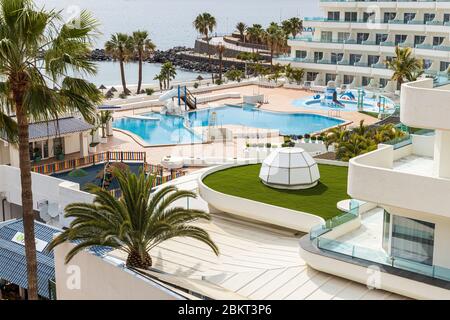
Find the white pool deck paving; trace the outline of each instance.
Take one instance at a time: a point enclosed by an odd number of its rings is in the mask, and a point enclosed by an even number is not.
[[[177,238],[166,241],[150,252],[154,263],[153,267],[168,274],[194,281],[203,281],[218,287],[228,294],[237,298],[248,299],[292,299],[296,300],[305,299],[329,300],[334,299],[356,300],[361,299],[406,299],[401,296],[380,290],[371,290],[364,285],[318,271],[311,268],[299,256],[299,236],[290,231],[277,229],[247,221],[242,221],[226,215],[213,215],[211,221],[196,222],[196,225],[206,229],[218,246],[221,253],[218,257],[204,244],[196,240],[188,238]],[[202,170],[171,182],[179,188],[193,191],[197,190],[197,179]],[[203,199],[190,200],[190,206],[208,211],[208,205]],[[125,260],[124,252],[114,251],[110,255]],[[208,291],[207,287],[201,289],[210,293],[212,298],[220,299],[215,290]]]

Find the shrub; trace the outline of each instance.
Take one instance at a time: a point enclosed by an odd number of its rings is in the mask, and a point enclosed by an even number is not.
[[[311,135],[309,134],[305,134],[304,137],[306,139],[310,139],[311,137]]]
[[[271,143],[266,143],[266,148],[271,148],[272,144],[271,146]]]
[[[126,94],[122,92],[122,93],[119,94],[119,98],[124,99],[128,98],[127,97],[127,95]]]
[[[299,135],[298,138],[300,140],[304,139],[303,138],[303,135]]]
[[[323,135],[319,135],[317,138],[318,141],[323,141],[324,140],[324,136]]]
[[[220,79],[218,79],[215,81],[216,85],[222,85],[223,83],[224,82]]]
[[[312,141],[316,141],[317,139],[317,137],[316,136],[312,136],[311,139]]]
[[[199,83],[197,82],[195,82],[193,86],[196,90],[199,86]]]
[[[153,95],[155,92],[156,91],[152,88],[146,88],[145,91],[145,93],[149,96]]]

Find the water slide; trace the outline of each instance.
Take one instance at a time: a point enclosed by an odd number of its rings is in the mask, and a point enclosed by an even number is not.
[[[340,96],[340,98],[346,97],[350,99],[351,100],[356,100],[355,96],[354,95],[351,91],[347,91],[343,93]]]
[[[190,110],[194,110],[197,109],[197,101],[195,96],[184,86],[185,87],[178,87],[178,91],[179,95],[178,98],[180,106],[183,102]]]

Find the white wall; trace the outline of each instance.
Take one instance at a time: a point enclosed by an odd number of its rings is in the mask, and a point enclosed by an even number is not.
[[[79,190],[79,184],[74,183],[48,176],[36,173],[32,173],[33,210],[38,210],[38,203],[42,201],[46,201],[59,204],[60,218],[59,216],[60,225],[57,227],[67,227],[70,222],[63,217],[63,209],[69,204],[75,202],[86,202],[91,203],[95,199],[93,195]],[[0,192],[4,192],[8,201],[9,202],[20,206],[22,204],[21,199],[20,170],[17,167],[4,166],[0,166]]]
[[[413,153],[413,154],[418,155],[430,157],[434,157],[434,144],[435,136],[431,135],[419,135],[411,134]]]
[[[57,300],[179,300],[184,298],[159,284],[143,277],[94,255],[87,252],[81,252],[66,266],[64,260],[67,253],[73,246],[73,244],[65,243],[55,248],[54,253]]]

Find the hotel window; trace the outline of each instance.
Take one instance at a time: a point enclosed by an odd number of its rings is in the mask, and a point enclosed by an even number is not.
[[[353,65],[361,60],[362,55],[360,54],[350,54],[349,57],[349,64],[352,65]]]
[[[357,20],[357,12],[345,12],[345,21],[348,22],[356,22]]]
[[[349,39],[350,35],[350,33],[348,32],[338,32],[338,42],[342,43],[343,42]]]
[[[295,57],[298,59],[302,59],[306,58],[307,54],[307,52],[303,50],[296,50],[295,53]]]
[[[335,81],[336,77],[336,74],[332,74],[326,73],[325,78],[325,82],[327,85],[329,81]]]
[[[386,84],[387,86],[389,80],[388,79],[380,78],[379,82],[380,88],[382,88],[386,87]]]
[[[331,53],[331,63],[335,64],[339,61],[341,61],[343,57],[343,53]]]
[[[317,72],[307,72],[306,77],[307,79],[305,80],[310,81],[315,81],[316,78],[318,74]]]
[[[435,14],[433,13],[425,13],[424,16],[424,22],[426,25],[426,22],[433,21],[435,17]]]
[[[424,36],[417,36],[417,34],[414,38],[414,46],[416,46],[422,44],[423,44],[423,41],[424,43],[426,37]]]
[[[344,75],[343,80],[343,84],[351,84],[353,82],[354,76],[352,75]]]
[[[433,265],[434,234],[435,226],[433,223],[412,219],[400,216],[394,215],[392,221],[391,252],[391,256],[429,265]]]
[[[401,43],[404,43],[406,41],[407,37],[407,35],[395,35],[395,45],[397,45]]]
[[[404,23],[406,24],[409,22],[407,21],[412,21],[415,17],[416,14],[414,13],[404,13]]]
[[[326,42],[332,42],[332,32],[330,31],[322,31],[321,34],[321,41]]]
[[[384,15],[384,23],[388,23],[390,20],[394,20],[396,16],[396,13],[394,12],[385,12]]]
[[[318,62],[316,61],[321,60],[323,59],[323,52],[314,52],[314,62]]]
[[[444,40],[444,37],[433,37],[433,44],[434,46],[441,45]]]
[[[446,13],[445,13],[443,17],[443,22],[445,23],[450,22],[450,14]]]
[[[373,23],[373,19],[375,18],[375,12],[364,12],[363,15],[363,22],[368,22],[370,18],[371,23],[372,21]]]
[[[369,77],[364,77],[363,75],[362,80],[362,86],[368,86],[370,84],[371,78]]]
[[[335,21],[339,21],[340,19],[340,12],[336,11],[332,11],[328,12],[328,20]]]
[[[378,63],[379,59],[379,56],[377,55],[368,55],[368,65],[370,66],[374,64]]]
[[[440,71],[448,71],[450,67],[450,62],[445,61],[441,61],[440,64]]]
[[[357,33],[357,43],[360,44],[364,41],[366,41],[369,37],[369,33]]]
[[[388,36],[388,34],[376,34],[376,45],[380,45],[381,42],[385,42],[387,40]]]

